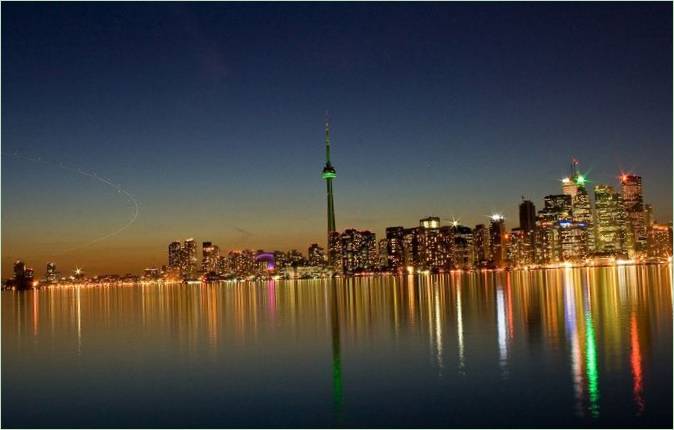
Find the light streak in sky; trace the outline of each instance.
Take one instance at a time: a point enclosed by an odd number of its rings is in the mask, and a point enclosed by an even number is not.
[[[114,183],[109,179],[99,176],[94,172],[89,172],[80,168],[68,166],[61,162],[57,163],[38,157],[33,157],[25,156],[15,151],[11,153],[13,157],[58,168],[63,170],[93,179],[114,189],[120,194],[124,196],[133,206],[133,213],[127,222],[117,229],[94,239],[86,243],[79,246],[67,249],[56,255],[62,255],[77,250],[88,247],[96,243],[103,241],[121,233],[133,224],[139,216],[139,204],[137,200],[134,196],[119,185]]]

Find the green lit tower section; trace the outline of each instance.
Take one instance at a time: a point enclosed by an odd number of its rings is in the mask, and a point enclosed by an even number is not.
[[[333,190],[332,182],[336,175],[336,169],[331,165],[330,158],[330,146],[329,123],[326,117],[325,128],[326,162],[326,163],[322,171],[322,178],[326,181],[327,193],[327,235],[328,239],[327,243],[328,253],[328,263],[331,267],[334,263],[333,241],[332,238],[336,232],[334,209]]]

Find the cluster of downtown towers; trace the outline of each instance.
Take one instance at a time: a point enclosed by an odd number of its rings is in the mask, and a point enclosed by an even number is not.
[[[290,275],[300,272],[314,274],[350,274],[374,272],[400,272],[514,268],[547,266],[561,263],[592,264],[597,261],[633,260],[664,261],[672,254],[672,226],[654,223],[651,205],[644,204],[641,177],[633,174],[621,174],[619,193],[610,185],[594,185],[594,205],[587,190],[588,180],[578,169],[578,162],[573,160],[569,177],[562,179],[562,193],[545,196],[543,208],[537,212],[534,203],[524,199],[519,206],[519,226],[507,232],[504,218],[500,215],[492,215],[489,225],[479,224],[472,228],[455,223],[443,226],[439,217],[422,218],[418,226],[410,228],[399,226],[386,228],[386,237],[377,242],[374,232],[349,229],[339,232],[336,228],[332,183],[337,173],[331,163],[329,126],[326,121],[325,136],[326,163],[322,172],[327,191],[327,252],[317,244],[310,245],[306,259],[297,249],[289,252],[235,251],[220,256],[218,247],[209,242],[203,242],[201,263],[197,257],[197,245],[191,238],[184,242],[172,242],[169,246],[168,271],[184,278],[208,275],[252,276],[272,273]]]

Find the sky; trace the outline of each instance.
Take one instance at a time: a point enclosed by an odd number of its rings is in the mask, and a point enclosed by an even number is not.
[[[79,266],[89,273],[137,273],[145,267],[166,264],[168,242],[190,238],[217,243],[221,249],[301,249],[326,240],[326,189],[320,175],[324,162],[323,121],[327,110],[331,120],[332,160],[338,174],[334,184],[337,229],[368,229],[383,237],[386,226],[415,226],[422,217],[435,216],[473,226],[495,212],[504,213],[508,229],[518,225],[517,207],[523,195],[541,209],[544,195],[561,193],[559,180],[568,174],[571,156],[594,184],[616,185],[621,170],[642,175],[645,201],[654,205],[658,222],[672,221],[672,3],[531,4],[513,3],[318,3],[314,4],[214,3],[73,4],[4,2],[2,6],[2,278],[11,276],[11,263],[19,257],[41,274],[49,260],[64,274]]]

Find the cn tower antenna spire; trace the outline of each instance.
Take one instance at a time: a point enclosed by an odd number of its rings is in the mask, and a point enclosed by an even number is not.
[[[330,145],[329,122],[329,118],[326,111],[325,124],[325,136],[326,158],[326,162],[321,175],[326,182],[327,200],[327,238],[328,262],[331,267],[336,263],[336,257],[334,253],[335,242],[337,233],[336,228],[334,209],[333,190],[333,185],[332,183],[336,176],[335,168],[331,165],[330,156]]]
[[[326,165],[330,165],[330,132],[329,127],[330,129],[329,118],[329,114],[326,110],[325,119],[325,134],[326,156]]]

